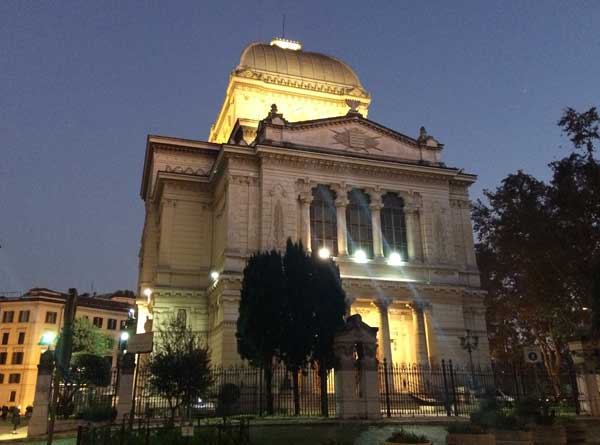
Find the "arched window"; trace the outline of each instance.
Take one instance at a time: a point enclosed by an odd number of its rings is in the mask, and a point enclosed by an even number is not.
[[[388,256],[390,252],[396,252],[400,254],[403,261],[408,260],[408,254],[406,232],[406,226],[404,210],[404,200],[396,194],[392,193],[387,193],[383,198],[383,207],[381,211],[381,225],[383,241],[384,255]]]
[[[332,256],[337,256],[338,251],[337,244],[337,223],[335,201],[335,193],[328,187],[323,185],[319,185],[312,190],[313,200],[310,206],[311,244],[312,251],[317,251],[325,246],[330,252]]]
[[[346,209],[347,229],[349,254],[352,255],[359,249],[363,249],[369,258],[373,257],[372,227],[371,212],[369,206],[370,200],[367,194],[361,190],[357,189],[353,189],[348,194],[349,203]]]

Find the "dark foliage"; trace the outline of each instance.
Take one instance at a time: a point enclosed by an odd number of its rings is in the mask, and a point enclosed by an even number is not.
[[[566,340],[583,324],[589,322],[587,308],[592,307],[594,326],[599,326],[600,268],[600,165],[594,157],[595,145],[599,139],[598,127],[600,123],[596,108],[580,113],[568,108],[559,123],[576,150],[585,148],[586,154],[575,153],[550,164],[552,179],[546,183],[520,171],[507,176],[496,190],[484,192],[487,203],[479,200],[472,211],[479,240],[476,246],[483,287],[487,290],[488,329],[493,357],[500,361],[519,359],[522,345],[535,344],[540,347],[546,369],[552,381],[556,397],[560,392],[558,374],[563,363]]]
[[[167,399],[171,410],[171,420],[174,419],[177,409],[182,406],[189,407],[200,398],[205,396],[212,382],[212,376],[208,349],[204,345],[204,340],[196,333],[187,327],[184,320],[174,317],[165,324],[159,327],[157,338],[157,349],[150,359],[149,368],[151,374],[150,383],[153,391]]]

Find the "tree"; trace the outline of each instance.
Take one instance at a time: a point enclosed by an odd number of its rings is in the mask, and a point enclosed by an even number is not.
[[[80,353],[73,356],[72,363],[73,368],[77,369],[78,384],[92,385],[101,387],[105,387],[109,385],[111,380],[111,363],[104,357],[88,353]]]
[[[295,243],[288,239],[286,245],[286,251],[283,257],[283,268],[285,283],[285,292],[282,303],[283,307],[282,326],[283,334],[280,349],[281,357],[288,371],[292,373],[293,383],[294,412],[296,416],[300,414],[299,386],[299,371],[307,364],[313,346],[315,305],[314,294],[311,284],[313,277],[313,260],[305,251],[301,242]]]
[[[282,257],[278,251],[256,253],[250,257],[244,270],[236,332],[238,351],[241,357],[247,360],[254,366],[260,367],[264,370],[268,414],[273,414],[273,397],[271,388],[274,363],[280,351],[283,328],[282,322],[284,297],[286,289],[282,265]]]
[[[558,124],[574,145],[575,151],[565,158],[550,164],[553,179],[547,184],[520,171],[506,177],[494,192],[484,191],[487,203],[478,200],[472,212],[479,241],[476,246],[483,287],[488,291],[487,304],[490,341],[493,355],[500,359],[517,356],[520,344],[535,343],[540,347],[545,366],[556,394],[559,394],[558,372],[562,363],[566,340],[584,320],[584,307],[599,307],[593,296],[598,294],[596,277],[600,267],[600,167],[594,156],[600,120],[597,111],[593,108],[583,113],[570,109],[566,110]]]
[[[188,328],[185,321],[174,316],[158,329],[157,336],[157,348],[149,362],[150,377],[149,382],[153,391],[167,399],[171,412],[171,422],[173,422],[177,411],[181,406],[189,407],[200,398],[205,396],[213,381],[208,348],[204,346],[204,342],[200,335]]]
[[[273,364],[279,359],[283,361],[293,377],[294,404],[296,415],[300,410],[298,384],[298,371],[310,361],[317,365],[320,378],[323,414],[327,416],[327,371],[333,367],[333,338],[338,329],[343,326],[346,304],[338,269],[332,261],[319,258],[316,254],[309,256],[301,244],[288,240],[284,257],[276,251],[254,254],[248,261],[243,278],[237,326],[238,352],[253,365],[262,367],[265,372],[265,383],[267,395],[267,412],[273,414],[271,387]]]
[[[312,257],[313,275],[310,287],[313,298],[314,319],[312,336],[313,340],[311,359],[317,366],[319,375],[321,399],[321,412],[323,416],[328,416],[327,380],[327,372],[334,367],[334,358],[333,343],[336,332],[344,325],[344,319],[346,311],[346,296],[342,286],[338,266],[330,259],[322,259],[313,251]]]
[[[73,348],[72,350],[74,354],[81,353],[86,353],[100,356],[104,356],[108,354],[112,354],[112,350],[114,345],[114,339],[110,336],[103,333],[101,329],[95,326],[86,318],[78,318],[74,320],[73,327]]]

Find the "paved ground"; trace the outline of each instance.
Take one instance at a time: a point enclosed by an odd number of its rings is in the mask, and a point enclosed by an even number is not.
[[[27,434],[27,422],[24,418],[20,426],[17,430],[17,434],[12,434],[13,428],[12,423],[9,418],[7,421],[0,420],[0,441],[13,440],[11,439],[25,438]]]

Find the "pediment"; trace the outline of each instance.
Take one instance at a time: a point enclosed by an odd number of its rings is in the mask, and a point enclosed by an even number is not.
[[[430,137],[425,143],[389,129],[358,115],[289,123],[281,119],[266,120],[261,122],[257,142],[278,145],[296,147],[305,147],[356,155],[370,155],[404,161],[424,161],[436,163],[440,161],[440,153],[442,145]]]

